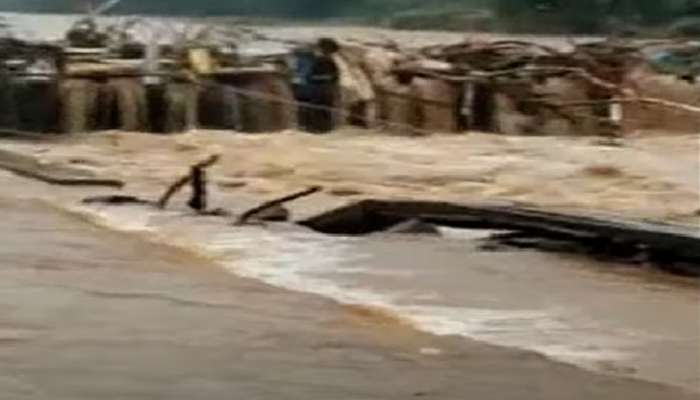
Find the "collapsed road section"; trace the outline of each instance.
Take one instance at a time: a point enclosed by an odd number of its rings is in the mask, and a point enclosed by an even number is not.
[[[624,220],[607,216],[551,212],[509,204],[490,204],[466,205],[439,202],[366,200],[305,220],[300,223],[317,231],[329,234],[361,235],[386,231],[396,231],[395,227],[401,225],[411,233],[422,233],[429,232],[425,224],[464,229],[483,229],[505,231],[509,233],[492,236],[492,243],[567,252],[576,252],[638,264],[649,264],[671,273],[687,276],[700,276],[700,233],[696,227]]]

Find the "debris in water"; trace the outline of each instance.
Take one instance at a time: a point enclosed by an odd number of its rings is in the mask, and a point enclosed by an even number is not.
[[[192,197],[188,205],[197,211],[202,212],[206,210],[206,179],[204,170],[218,163],[220,159],[220,155],[214,155],[190,167],[191,170],[189,174],[179,179],[171,185],[156,203],[159,208],[165,209],[168,203],[173,196],[188,184],[192,184]]]
[[[281,206],[285,204],[317,193],[323,190],[323,188],[319,186],[314,186],[306,190],[288,195],[281,198],[266,202],[242,214],[237,220],[236,225],[246,225],[250,220],[257,221],[269,220],[276,221],[282,220],[285,221],[289,219],[289,212]]]
[[[98,204],[121,205],[153,205],[154,203],[150,201],[138,198],[138,197],[126,195],[107,195],[105,196],[94,196],[83,199],[81,203],[88,204]]]

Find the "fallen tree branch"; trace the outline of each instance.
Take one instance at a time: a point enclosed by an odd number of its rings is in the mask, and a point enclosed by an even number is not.
[[[110,187],[120,189],[124,187],[125,183],[119,180],[113,179],[85,178],[73,178],[57,177],[35,171],[18,168],[9,167],[5,165],[0,165],[1,168],[20,176],[35,179],[52,185],[67,186],[83,186]]]
[[[94,196],[88,197],[82,200],[82,204],[90,204],[123,205],[150,205],[154,204],[150,201],[138,198],[138,197],[127,195],[108,195],[106,196]]]
[[[177,181],[170,185],[166,191],[160,198],[156,203],[157,207],[161,209],[166,209],[167,205],[171,198],[185,186],[188,184],[191,178],[190,175],[180,177]]]
[[[123,181],[116,179],[111,179],[95,178],[76,175],[71,177],[72,170],[64,169],[63,175],[56,175],[55,169],[61,170],[61,168],[56,166],[45,166],[37,163],[37,161],[31,157],[4,151],[0,151],[0,168],[21,177],[34,179],[51,185],[70,186],[89,186],[110,187],[120,189],[126,185]],[[46,168],[53,169],[49,172]]]
[[[273,200],[264,203],[243,213],[238,219],[235,225],[245,225],[251,219],[265,211],[292,201],[315,194],[323,190],[323,188],[319,186],[315,186],[300,192],[295,193]]]
[[[156,203],[157,208],[165,209],[168,203],[172,197],[184,187],[191,182],[193,178],[193,174],[191,173],[180,178],[168,187],[166,191]],[[220,155],[214,155],[190,167],[191,170],[202,170],[210,167],[217,163],[220,159]]]

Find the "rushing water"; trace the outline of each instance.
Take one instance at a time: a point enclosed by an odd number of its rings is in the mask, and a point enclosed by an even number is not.
[[[54,205],[68,209],[110,229],[131,232],[149,240],[177,246],[211,259],[232,276],[244,277],[298,293],[314,294],[343,304],[376,309],[397,321],[403,321],[427,333],[456,336],[539,353],[555,359],[597,371],[652,380],[696,390],[698,383],[699,298],[696,285],[676,282],[665,277],[640,271],[636,267],[530,252],[483,252],[477,246],[479,232],[444,231],[445,238],[368,237],[362,238],[329,237],[292,226],[232,227],[227,219],[196,217],[179,208],[164,212],[145,207],[90,207],[77,205],[81,197],[95,192],[50,188],[14,178],[2,186],[14,188],[15,195],[51,200]],[[211,205],[241,210],[248,206],[240,203],[243,192],[214,192]],[[153,181],[141,181],[137,173],[129,172],[129,192],[138,193],[147,186],[152,189],[144,196],[155,197]],[[121,161],[95,157],[90,148],[83,146],[75,157],[119,166]],[[126,152],[123,162],[132,162],[134,155]],[[160,159],[158,168],[167,168],[167,163]],[[164,183],[158,180],[155,191]]]
[[[1,178],[5,187],[30,190],[14,196],[0,195],[0,210],[4,214],[0,235],[0,384],[7,399],[124,399],[181,398],[228,399],[232,396],[259,399],[404,399],[418,396],[445,399],[481,398],[490,399],[576,399],[599,398],[688,399],[696,397],[673,388],[590,373],[515,350],[492,347],[473,341],[420,334],[389,315],[367,307],[344,307],[317,296],[281,290],[235,275],[248,275],[287,287],[319,293],[346,300],[391,305],[386,295],[400,291],[353,288],[357,284],[331,275],[351,273],[368,276],[362,267],[379,266],[370,259],[347,257],[356,243],[288,232],[267,233],[250,229],[228,237],[214,237],[214,224],[189,221],[179,226],[171,217],[123,210],[118,219],[137,215],[126,228],[133,229],[146,220],[149,232],[118,234],[30,198],[48,193],[47,188],[22,188],[22,181]],[[213,258],[233,271],[227,275],[204,258],[153,242],[153,238],[184,244],[183,228],[206,243],[211,253],[228,254]],[[504,310],[499,315],[501,330],[535,316]],[[408,300],[428,302],[430,296],[407,296]],[[60,190],[53,192],[53,205],[64,196]],[[353,262],[355,272],[342,265],[342,260]],[[383,274],[377,282],[389,282],[391,274]],[[415,291],[426,286],[416,281],[412,286]],[[311,251],[316,261],[304,262]],[[102,223],[111,218],[102,212]],[[479,314],[469,310],[470,319]],[[318,280],[316,274],[330,275]]]
[[[530,252],[487,253],[478,249],[475,237],[465,237],[463,232],[445,231],[445,239],[387,237],[349,238],[330,237],[288,226],[233,228],[222,219],[193,217],[179,211],[165,213],[137,207],[112,208],[75,206],[76,194],[62,194],[10,177],[1,177],[24,196],[47,199],[110,229],[126,231],[206,256],[234,276],[244,277],[298,293],[313,294],[345,304],[376,309],[431,334],[463,337],[502,346],[533,351],[552,358],[599,371],[656,381],[697,391],[699,380],[699,296],[695,288],[635,272],[628,267]],[[157,287],[155,297],[177,304],[203,304],[214,307],[232,307],[231,295],[190,288],[188,282],[171,281],[162,274],[166,264],[156,275],[145,274],[143,279]],[[81,248],[80,256],[70,260],[99,265],[113,257],[100,243],[113,238],[82,233],[68,241],[35,250],[45,260],[74,248]],[[20,30],[34,30],[42,38],[57,38],[76,17],[45,16],[39,29],[34,16],[12,15],[11,19]],[[5,242],[20,248],[51,237],[50,225],[63,234],[74,229],[69,219],[59,219],[19,235],[11,230]],[[253,313],[271,313],[283,318],[310,318],[318,309],[300,310],[257,298],[260,303]],[[132,253],[129,265],[149,256],[150,248],[128,242]],[[165,310],[155,308],[131,321],[137,325]],[[122,290],[138,283],[139,276],[134,274],[119,283]],[[5,261],[20,264],[25,252],[5,254]],[[300,301],[279,291],[272,296],[281,303]],[[430,355],[442,353],[440,348],[425,347],[418,350]],[[222,315],[205,313],[196,323],[206,324],[206,317],[217,319]],[[186,336],[185,342],[212,339],[199,331],[206,338]],[[152,339],[167,341],[167,334],[161,332]],[[62,292],[50,301],[68,301]],[[67,279],[65,275],[53,274],[52,279]],[[15,226],[25,224],[29,219],[15,221]],[[91,294],[105,292],[82,288]],[[124,295],[121,290],[105,297]],[[110,280],[110,274],[104,275],[101,282]],[[371,357],[365,353],[351,357]],[[188,329],[179,325],[168,328]],[[25,293],[23,300],[33,299]],[[258,322],[245,320],[244,325]],[[221,340],[222,331],[214,339]]]
[[[169,243],[178,243],[212,257],[233,274],[256,279],[281,288],[328,297],[343,303],[375,307],[390,311],[422,330],[440,335],[458,335],[494,344],[536,351],[550,357],[596,370],[624,374],[693,388],[698,387],[699,353],[698,296],[694,288],[637,276],[633,268],[620,265],[598,265],[591,261],[531,252],[492,253],[479,250],[474,236],[455,231],[445,231],[446,239],[389,237],[346,238],[328,237],[300,229],[281,226],[270,229],[255,227],[233,229],[221,221],[157,214],[142,208],[102,209],[89,210],[102,223],[114,228],[147,232]]]

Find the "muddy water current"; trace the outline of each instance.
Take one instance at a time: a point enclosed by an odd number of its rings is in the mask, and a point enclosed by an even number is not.
[[[443,231],[445,238],[329,237],[291,226],[233,228],[226,219],[193,217],[185,211],[156,212],[145,207],[76,207],[75,194],[3,175],[5,187],[22,188],[0,202],[6,216],[2,230],[0,304],[0,379],[16,393],[32,399],[47,393],[82,396],[110,393],[142,395],[146,393],[209,393],[201,398],[218,398],[229,389],[270,399],[281,393],[269,385],[291,385],[301,393],[345,393],[334,398],[389,398],[398,393],[433,393],[435,398],[450,398],[483,390],[487,398],[518,398],[530,390],[535,399],[564,390],[568,397],[587,396],[578,379],[601,379],[597,398],[615,398],[613,390],[641,390],[653,399],[658,390],[670,390],[660,398],[682,397],[698,389],[698,293],[695,285],[637,271],[625,266],[530,252],[483,252],[476,244],[487,232]],[[414,383],[395,392],[376,380],[374,374],[397,380],[411,376]],[[542,382],[543,376],[566,376],[560,383]],[[670,385],[667,389],[641,381]],[[555,360],[586,369],[569,368]],[[462,373],[475,374],[465,381]]]
[[[456,335],[498,345],[534,351],[552,358],[594,370],[670,383],[689,388],[698,388],[700,365],[700,304],[696,286],[667,281],[665,277],[640,274],[632,267],[525,251],[490,252],[479,250],[479,243],[489,232],[442,231],[446,238],[410,238],[377,236],[362,238],[329,237],[289,226],[233,228],[217,219],[205,220],[180,214],[156,215],[149,210],[124,208],[118,211],[103,208],[96,210],[97,221],[111,227],[149,233],[168,243],[176,243],[211,257],[232,274],[259,280],[280,288],[321,295],[344,304],[366,306],[387,311],[399,319],[423,331],[440,335]]]
[[[52,188],[0,173],[0,208],[5,216],[0,229],[0,386],[10,399],[179,398],[297,398],[301,399],[476,398],[693,398],[700,390],[700,298],[696,284],[638,270],[628,266],[533,252],[484,252],[477,245],[487,232],[443,231],[444,238],[359,237],[330,237],[287,225],[235,228],[222,218],[197,218],[180,209],[160,213],[145,207],[89,207],[76,205],[82,196],[95,193]],[[75,17],[49,16],[38,36],[51,37],[65,29]],[[26,30],[39,26],[33,16],[12,15],[12,20]],[[679,180],[696,182],[697,170],[683,168]],[[312,35],[314,31],[294,29],[296,36]],[[382,186],[388,181],[378,172]],[[122,169],[129,172],[128,157]]]

